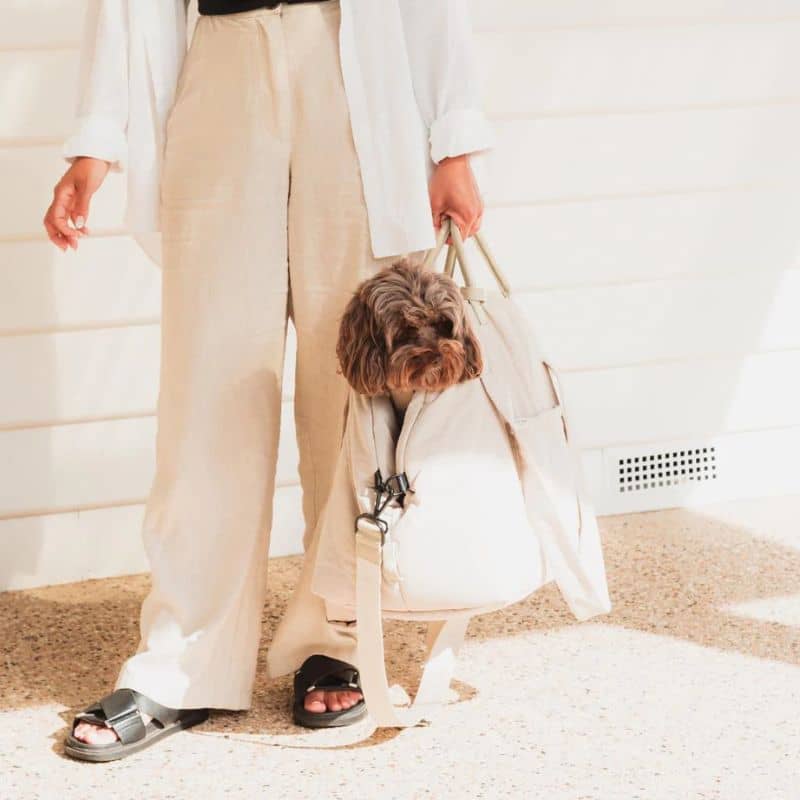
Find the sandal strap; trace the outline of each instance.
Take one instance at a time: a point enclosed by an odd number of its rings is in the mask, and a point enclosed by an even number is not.
[[[105,696],[76,716],[73,730],[77,722],[86,721],[112,729],[123,744],[139,741],[146,736],[146,727],[141,714],[147,714],[163,725],[174,722],[180,714],[180,710],[170,709],[155,702],[135,690],[127,688],[120,688]]]
[[[346,690],[348,689],[361,691],[360,677],[357,669],[346,662],[323,655],[312,655],[304,661],[300,668],[295,672],[294,683],[294,690],[296,698],[318,689]]]

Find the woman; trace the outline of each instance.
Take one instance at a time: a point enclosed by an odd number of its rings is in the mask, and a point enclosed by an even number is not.
[[[43,223],[52,242],[64,251],[88,234],[89,201],[109,170],[128,171],[127,226],[162,266],[162,343],[155,480],[147,503],[143,533],[153,584],[142,608],[140,647],[123,665],[113,691],[77,717],[67,741],[68,754],[89,760],[117,759],[205,719],[209,708],[249,709],[260,633],[277,456],[286,324],[291,315],[298,335],[294,403],[304,519],[305,568],[268,653],[271,676],[294,672],[298,723],[313,727],[351,724],[366,713],[354,661],[355,621],[326,619],[323,601],[308,590],[316,521],[327,495],[340,438],[346,382],[338,372],[334,349],[339,316],[357,283],[405,253],[421,260],[445,214],[453,218],[466,239],[480,228],[483,204],[470,162],[491,145],[491,132],[480,107],[466,0],[199,0],[200,15],[185,59],[185,0],[94,0],[87,27],[79,126],[63,150],[71,166],[58,184]]]

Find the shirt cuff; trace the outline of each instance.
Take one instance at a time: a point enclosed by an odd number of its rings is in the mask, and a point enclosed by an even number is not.
[[[473,109],[454,109],[435,120],[431,125],[430,134],[431,160],[435,163],[446,157],[450,157],[483,150],[490,148],[495,144],[492,128],[482,111]]]
[[[65,159],[71,163],[79,156],[86,156],[104,160],[110,162],[110,171],[121,172],[125,169],[127,154],[127,141],[125,131],[115,122],[106,118],[86,116],[79,119],[77,130],[63,145],[62,154]]]
[[[492,169],[492,151],[485,148],[484,150],[470,153],[468,157],[469,163],[480,194],[484,202],[491,193]]]

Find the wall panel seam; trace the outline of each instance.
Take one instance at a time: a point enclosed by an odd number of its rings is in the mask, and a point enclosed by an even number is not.
[[[775,348],[759,351],[746,351],[723,353],[713,353],[660,358],[645,361],[627,362],[622,362],[618,364],[588,367],[573,367],[565,368],[559,367],[557,363],[552,364],[553,368],[560,374],[565,375],[585,374],[651,367],[666,366],[681,364],[690,365],[712,361],[742,361],[758,359],[772,355],[795,355],[800,356],[800,348],[793,347]]]
[[[800,273],[800,267],[783,267],[772,270],[759,266],[758,275],[754,274],[755,265],[746,270],[741,268],[730,272],[686,272],[664,273],[654,276],[642,278],[623,278],[604,281],[590,281],[568,284],[557,284],[526,287],[519,281],[512,282],[512,288],[516,296],[548,295],[560,293],[568,294],[586,290],[637,287],[660,283],[671,283],[675,282],[696,283],[736,281],[749,276],[754,281],[767,277],[774,279],[792,273]]]
[[[0,522],[38,517],[55,516],[65,514],[77,514],[113,508],[145,505],[148,497],[144,497],[125,499],[103,503],[63,506],[41,509],[28,509],[6,513],[0,513]],[[275,490],[292,488],[300,486],[299,478],[294,480],[284,480],[276,479]]]
[[[558,111],[486,112],[491,121],[502,123],[515,123],[541,120],[598,117],[643,116],[650,116],[663,114],[703,112],[721,110],[736,110],[800,106],[800,96],[789,95],[772,97],[759,100],[699,103],[654,106],[626,107],[577,108]]]
[[[69,325],[58,325],[36,328],[0,329],[0,339],[4,339],[32,336],[42,336],[111,330],[123,328],[132,328],[151,327],[160,325],[160,319],[156,317],[147,317],[139,319],[134,318],[116,321],[105,321],[94,323],[76,323]]]
[[[117,415],[106,415],[91,417],[68,418],[55,420],[18,422],[12,424],[0,423],[0,435],[7,433],[75,426],[142,419],[156,418],[156,409],[149,409],[138,412],[127,412]],[[281,404],[293,404],[293,393],[289,395],[282,395]]]
[[[800,430],[800,425],[788,425],[782,424],[773,426],[765,425],[754,428],[745,427],[732,430],[722,430],[710,431],[703,433],[685,434],[657,439],[649,439],[610,441],[604,444],[594,444],[578,448],[582,457],[591,454],[604,454],[607,450],[634,447],[654,447],[676,442],[692,441],[705,438],[709,439],[724,438],[780,431],[794,432]]]
[[[516,27],[492,27],[474,24],[474,32],[479,35],[519,35],[556,32],[615,31],[661,30],[718,27],[741,27],[753,25],[778,25],[783,23],[800,21],[800,15],[791,14],[778,16],[761,16],[732,18],[728,17],[708,17],[702,18],[679,17],[650,20],[642,18],[633,19],[623,22],[609,19],[583,23],[527,25]]]

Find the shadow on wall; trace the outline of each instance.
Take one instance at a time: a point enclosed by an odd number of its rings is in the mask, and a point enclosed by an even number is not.
[[[140,541],[128,534],[141,526],[142,506],[132,505],[144,496],[151,470],[154,425],[148,417],[155,399],[153,374],[157,365],[158,326],[151,321],[158,296],[158,270],[142,259],[128,262],[131,244],[112,236],[83,240],[76,252],[62,253],[41,236],[28,240],[0,242],[0,298],[0,371],[14,376],[0,398],[0,590],[115,573],[128,566],[132,572],[145,568]]]
[[[16,409],[26,399],[18,395],[34,390],[46,397],[56,398],[59,390],[55,346],[51,337],[38,336],[36,346],[36,386],[22,385],[9,374],[5,376],[4,399],[0,399],[0,535],[0,590],[17,585],[20,577],[34,575],[40,570],[45,521],[40,518],[18,517],[29,498],[21,497],[20,487],[27,486],[33,497],[47,497],[55,494],[58,477],[54,472],[50,440],[47,429],[19,427]],[[57,314],[54,288],[50,279],[55,256],[42,246],[18,245],[13,246],[0,242],[0,252],[10,256],[0,263],[0,359],[5,366],[29,357],[26,345],[31,337],[17,337],[14,322],[19,316],[19,308],[32,309],[35,316],[42,319],[55,318]]]
[[[800,552],[770,540],[770,531],[756,537],[750,530],[684,510],[603,520],[605,548],[614,611],[590,624],[623,628],[660,637],[670,637],[713,649],[800,665],[797,628],[788,625],[736,616],[724,609],[733,604],[797,594]],[[46,704],[60,704],[75,709],[110,690],[124,656],[134,651],[138,636],[138,608],[149,583],[145,575],[0,594],[0,634],[6,661],[0,711]],[[249,733],[298,733],[289,720],[290,676],[269,682],[264,663],[267,647],[299,572],[299,557],[272,561],[270,598],[264,610],[264,625],[252,711],[248,713],[216,713],[204,730]],[[525,601],[503,611],[479,617],[470,624],[470,642],[531,637],[577,624],[552,583]],[[387,647],[390,677],[415,686],[422,649],[422,625],[392,621],[387,624]],[[85,656],[90,641],[93,658]],[[605,668],[598,657],[598,671]]]
[[[38,337],[35,342],[23,333],[58,318],[58,306],[52,270],[58,265],[55,248],[45,244],[41,219],[64,164],[53,157],[50,149],[36,146],[37,141],[62,134],[61,121],[72,114],[75,98],[70,86],[54,92],[51,67],[59,63],[59,55],[46,50],[55,40],[63,46],[78,42],[82,31],[82,14],[75,14],[74,4],[65,0],[49,0],[46,10],[25,0],[13,0],[3,9],[6,23],[0,37],[4,65],[0,77],[3,120],[0,130],[0,164],[5,182],[16,187],[14,198],[9,197],[0,220],[0,368],[3,374],[3,391],[0,400],[0,590],[18,584],[18,577],[37,574],[40,563],[44,523],[16,516],[31,502],[38,508],[35,497],[52,496],[58,476],[54,474],[50,439],[46,430],[25,429],[27,401],[38,406],[42,398],[57,398],[59,389],[55,345],[51,337]],[[22,496],[20,486],[32,487],[31,497]],[[52,164],[46,179],[38,165]],[[35,372],[35,386],[21,378]],[[41,53],[41,61],[30,58]],[[21,146],[27,138],[31,146]]]

